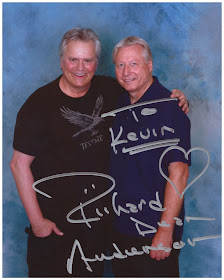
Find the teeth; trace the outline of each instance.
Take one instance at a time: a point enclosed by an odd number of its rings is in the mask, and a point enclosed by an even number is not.
[[[127,79],[123,81],[127,82],[132,81],[135,79],[131,79],[127,80]]]
[[[86,74],[78,74],[74,73],[74,75],[81,77],[85,75]]]

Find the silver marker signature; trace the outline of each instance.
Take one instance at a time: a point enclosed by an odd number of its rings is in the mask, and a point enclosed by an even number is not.
[[[105,260],[111,260],[115,258],[119,259],[123,259],[137,255],[139,255],[148,254],[149,256],[151,250],[162,250],[166,252],[170,252],[172,250],[171,248],[167,247],[163,247],[163,244],[161,243],[156,247],[145,245],[142,246],[141,250],[139,250],[135,247],[132,247],[129,252],[128,248],[124,250],[124,255],[119,248],[116,244],[117,243],[112,243],[113,247],[115,250],[112,255],[108,256],[107,256],[103,253],[102,252],[100,256],[96,254],[95,253],[95,258],[87,258],[84,253],[80,243],[76,238],[75,240],[72,249],[71,253],[70,258],[67,259],[67,270],[69,274],[72,274],[72,269],[74,257],[77,249],[78,249],[82,259],[86,266],[86,269],[90,271],[91,272],[93,271],[89,263],[92,262],[100,261],[101,262]],[[188,242],[191,246],[195,246],[195,242],[198,241],[206,240],[210,239],[219,238],[222,236],[220,235],[215,235],[211,236],[208,236],[196,238],[193,239],[192,243],[188,237]],[[178,243],[178,241],[173,243],[172,248],[173,246],[173,249],[182,249],[185,245],[185,244],[181,239]]]
[[[101,253],[100,257],[96,254],[95,253],[95,258],[87,258],[84,253],[80,243],[76,238],[75,240],[72,249],[71,253],[70,258],[67,259],[67,270],[69,274],[72,274],[72,269],[74,257],[77,249],[78,249],[82,259],[86,266],[86,269],[90,271],[91,272],[93,271],[90,265],[89,266],[89,262],[94,262],[99,261],[101,262],[105,260],[111,260],[115,258],[120,259],[124,259],[132,256],[146,254],[150,254],[150,250],[165,250],[163,251],[172,250],[169,248],[165,247],[161,244],[158,245],[158,247],[154,247],[146,245],[142,246],[142,250],[138,252],[137,248],[133,247],[132,247],[130,252],[126,249],[124,250],[125,254],[122,253],[116,244],[117,243],[112,243],[113,247],[114,247],[115,251],[111,256],[105,256],[105,254]]]
[[[158,103],[172,101],[176,101],[179,99],[175,98],[166,98],[162,99],[159,99],[150,101],[142,102],[137,104],[131,105],[124,107],[108,112],[101,115],[101,118],[105,118],[106,117],[111,116],[115,117],[117,113],[127,110],[137,107],[138,107],[146,105]],[[144,108],[141,112],[142,115],[151,115],[156,113],[156,109],[146,108]]]

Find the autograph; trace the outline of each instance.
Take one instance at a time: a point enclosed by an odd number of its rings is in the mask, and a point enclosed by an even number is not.
[[[173,146],[166,149],[162,154],[159,161],[159,169],[162,176],[172,184],[177,193],[181,198],[188,188],[200,178],[204,173],[208,167],[209,163],[209,155],[207,151],[202,148],[193,148],[187,152],[182,148],[178,146]],[[171,149],[177,149],[182,151],[185,155],[185,157],[188,157],[189,153],[193,151],[200,150],[206,153],[208,158],[207,159],[207,163],[205,167],[201,173],[187,185],[185,189],[180,195],[175,185],[163,172],[161,166],[164,155]],[[69,212],[66,217],[68,222],[73,223],[86,223],[87,226],[91,228],[91,222],[99,221],[102,215],[97,208],[96,211],[97,217],[93,218],[86,218],[84,208],[88,205],[96,201],[109,194],[114,190],[115,186],[115,180],[111,176],[104,174],[100,173],[88,172],[73,172],[67,173],[59,174],[43,178],[35,182],[33,185],[34,190],[42,195],[46,196],[48,198],[52,198],[48,193],[43,192],[36,188],[36,185],[46,181],[63,177],[78,176],[95,176],[102,177],[108,179],[112,182],[112,186],[108,190],[84,203],[80,202],[80,204]],[[116,207],[116,200],[117,192],[112,193],[112,204],[113,210],[119,217],[121,212],[123,212],[127,214],[131,213],[135,213],[142,210],[142,208],[148,203],[142,198],[138,205],[136,205],[127,202],[126,205],[127,209],[119,205]],[[149,207],[153,210],[158,211],[165,211],[166,209],[162,207],[159,197],[158,192],[156,192],[156,200],[152,200],[148,202]],[[82,219],[76,220],[70,218],[71,215],[80,210]],[[136,228],[140,234],[140,230],[138,225],[142,222],[137,221],[136,227]],[[136,220],[130,217],[130,219],[136,223]],[[154,232],[155,228],[152,228],[153,232]],[[151,231],[147,233],[152,233]],[[149,225],[146,226],[149,227]]]
[[[142,246],[142,250],[138,251],[136,247],[132,247],[130,251],[127,249],[123,250],[125,254],[123,254],[115,243],[112,244],[115,250],[115,251],[112,255],[108,256],[102,253],[101,254],[100,256],[96,254],[95,253],[95,258],[87,258],[84,253],[82,248],[80,242],[76,239],[73,244],[72,250],[71,253],[70,258],[67,259],[67,270],[69,274],[72,274],[72,267],[74,258],[76,251],[77,247],[81,257],[81,258],[85,264],[87,269],[92,273],[92,269],[88,262],[94,262],[98,261],[101,262],[105,260],[111,260],[115,258],[119,259],[123,259],[137,255],[150,254],[151,249],[152,250],[163,250],[167,252],[171,251],[171,248],[165,247],[161,244],[158,245],[158,247],[154,247],[147,245]],[[203,237],[193,238],[192,241],[188,238],[188,242],[191,246],[195,246],[195,242],[205,240],[219,238],[222,236],[220,235],[215,235],[211,236],[207,236]],[[174,242],[173,244],[173,248],[176,249],[182,249],[185,245],[186,244],[182,241],[178,241],[180,242]]]
[[[115,180],[110,176],[102,173],[86,172],[71,172],[47,177],[37,181],[33,184],[33,188],[39,193],[51,199],[52,197],[36,188],[36,185],[46,181],[58,178],[72,176],[96,176],[105,178],[112,182],[112,186],[108,190],[93,198],[84,203],[81,203],[67,214],[67,221],[70,223],[84,223],[91,228],[91,222],[95,222],[99,221],[103,214],[99,212],[99,208],[95,210],[98,217],[92,218],[86,218],[84,211],[84,208],[112,192],[115,187]],[[67,270],[69,274],[72,274],[72,269],[73,261],[77,248],[86,267],[92,273],[92,269],[89,263],[92,262],[107,260],[111,260],[114,258],[122,259],[137,255],[150,254],[150,250],[163,250],[167,252],[171,250],[171,248],[163,247],[162,243],[157,247],[147,246],[149,245],[142,246],[142,250],[138,251],[135,247],[131,247],[131,251],[126,250],[124,255],[114,242],[113,246],[116,251],[110,256],[105,256],[102,252],[101,256],[95,255],[95,258],[87,258],[84,254],[83,250],[79,241],[76,239],[73,245],[70,257],[67,261]],[[137,205],[130,203],[126,203],[126,208],[116,204],[116,196],[119,194],[115,191],[112,195],[112,208],[116,215],[120,216],[122,212],[127,214],[132,213],[136,213],[148,205],[152,210],[161,212],[166,210],[161,204],[158,192],[156,192],[155,200],[150,200],[148,203],[142,198]],[[130,218],[135,224],[137,230],[140,235],[143,236],[150,233],[156,233],[157,229],[150,225],[144,223],[132,217]],[[219,238],[222,236],[220,235],[214,235],[210,236],[206,236],[194,238],[191,241],[189,237],[187,240],[188,242],[193,248],[195,246],[196,242],[204,240]],[[215,220],[215,218],[199,217],[190,217],[186,216],[185,219],[187,222],[194,221],[210,221]],[[191,183],[190,182],[183,193],[197,180],[201,177],[208,167],[208,162],[203,170]],[[173,243],[173,249],[182,249],[186,244],[182,241]],[[70,218],[71,215],[80,210],[82,219],[76,220]],[[164,153],[171,149],[183,149],[177,146],[166,148],[160,159],[164,156]],[[175,216],[176,225],[181,226],[183,225],[183,221]],[[169,227],[170,225],[163,221],[160,224],[158,221],[158,225],[164,227]],[[199,148],[192,149],[193,150],[200,150],[205,151],[208,156],[208,160],[209,162],[209,156],[206,150]],[[140,230],[139,224],[148,230]],[[108,214],[108,209],[103,210]],[[187,155],[189,152],[182,151]],[[180,197],[183,195],[178,193]],[[92,188],[95,188],[94,184]],[[160,162],[161,165],[162,160]],[[173,186],[175,188],[174,183]]]
[[[123,127],[121,125],[119,131],[116,137],[115,136],[112,128],[109,129],[111,136],[112,141],[111,146],[115,154],[117,154],[116,146],[127,143],[129,141],[136,142],[139,138],[146,140],[150,138],[151,134],[155,137],[159,137],[159,133],[164,137],[165,131],[169,132],[173,134],[174,132],[174,128],[164,125],[158,129],[152,128],[152,129],[146,128],[146,132],[140,131],[138,136],[135,132],[129,132],[126,136],[127,139],[120,139],[122,135],[123,131]],[[123,148],[121,153],[129,153],[129,155],[133,155],[139,153],[150,150],[179,144],[180,139],[166,139],[164,140],[155,141],[135,146],[128,148]],[[173,98],[165,98],[167,99],[162,99],[145,102],[140,103],[123,107],[101,115],[102,118],[109,116],[115,117],[117,113],[122,112],[126,110],[130,110],[136,122],[140,122],[136,114],[132,109],[133,108],[145,105],[171,101],[176,101],[176,98],[172,99]],[[157,108],[143,108],[141,111],[141,115],[145,116],[149,116],[157,113]]]
[[[139,139],[148,140],[151,136],[158,137],[159,141],[154,141],[130,147],[122,147],[121,152],[126,153],[132,156],[139,153],[160,148],[166,148],[161,155],[159,161],[159,171],[162,177],[169,181],[181,200],[185,193],[205,172],[209,165],[210,157],[208,151],[200,147],[196,147],[186,151],[182,147],[178,146],[180,139],[176,138],[160,140],[160,135],[163,136],[167,133],[171,135],[175,132],[173,128],[163,124],[160,128],[148,128],[144,131],[137,132],[130,132],[125,136],[121,125],[119,131],[116,136],[112,128],[109,129],[111,136],[111,146],[115,154],[118,154],[117,146],[131,142],[134,144]],[[115,180],[110,176],[102,173],[90,172],[73,172],[54,175],[40,179],[33,184],[33,188],[35,191],[49,199],[53,197],[35,187],[41,183],[63,177],[80,176],[90,176],[103,178],[109,181],[109,186],[107,190],[85,202],[81,202],[66,215],[67,222],[75,224],[86,224],[87,227],[91,228],[91,223],[100,221],[104,214],[109,214],[108,208],[104,207],[104,213],[97,208],[95,209],[96,217],[87,218],[85,212],[85,207],[109,195],[111,196],[111,204],[114,212],[118,217],[122,213],[131,215],[142,211],[144,207],[148,207],[152,210],[162,212],[166,210],[161,203],[158,192],[155,193],[155,200],[146,201],[143,197],[137,204],[127,202],[123,207],[116,203],[117,192],[113,192],[116,184]],[[179,193],[177,188],[173,182],[165,175],[162,169],[162,165],[163,159],[168,152],[175,149],[181,151],[187,160],[190,153],[197,151],[205,153],[207,157],[207,161],[203,170],[187,185],[182,193]],[[114,258],[122,259],[136,255],[149,254],[151,250],[163,250],[168,253],[172,248],[163,247],[162,243],[157,247],[147,246],[149,245],[142,246],[141,251],[134,247],[129,250],[125,249],[123,254],[115,243],[112,244],[115,250],[112,255],[106,256],[102,252],[100,256],[96,254],[94,258],[90,258],[86,257],[79,241],[75,238],[72,248],[70,257],[67,260],[67,269],[68,273],[72,274],[73,259],[77,251],[81,256],[82,260],[85,264],[88,271],[93,272],[89,263],[98,261],[111,260]],[[119,113],[128,110],[131,112],[136,122],[139,122],[137,115],[132,109],[136,107],[163,102],[173,101],[178,99],[168,99],[163,99],[140,103],[117,109],[107,113],[102,114],[101,119],[110,116],[114,117]],[[144,236],[148,234],[157,232],[156,228],[133,217],[129,216],[130,220],[134,223],[137,231],[139,235]],[[197,242],[210,239],[220,238],[221,234],[209,236],[197,237],[192,239],[188,238],[187,241],[193,248]],[[216,218],[198,217],[190,217],[186,216],[185,219],[188,223],[191,221],[212,221]],[[149,116],[157,113],[157,108],[144,108],[140,111],[142,116]],[[173,243],[173,249],[182,249],[186,244],[182,241]],[[81,219],[72,219],[71,216],[80,210]],[[179,218],[175,217],[176,225],[182,227],[183,221]],[[169,227],[170,225],[164,221],[156,223],[161,227]],[[87,142],[83,144],[82,148],[85,149],[92,143]],[[88,190],[84,188],[84,193],[87,194]],[[97,188],[92,183],[92,188]],[[97,141],[102,141],[100,137]]]

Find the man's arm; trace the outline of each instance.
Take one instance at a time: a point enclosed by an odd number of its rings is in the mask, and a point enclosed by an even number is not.
[[[184,93],[177,89],[173,89],[172,92],[171,96],[169,97],[174,98],[178,98],[179,100],[179,106],[183,108],[182,109],[187,115],[189,111],[189,104],[185,95],[184,94]]]
[[[156,247],[161,243],[163,244],[163,247],[167,247],[172,248],[173,238],[173,233],[175,222],[174,218],[179,216],[179,213],[181,209],[183,201],[183,198],[181,199],[171,184],[167,182],[165,189],[164,205],[162,206],[167,209],[162,213],[160,224],[162,220],[171,225],[168,227],[159,227],[153,239],[151,246]],[[174,183],[180,194],[183,192],[187,184],[187,181],[189,174],[188,164],[180,162],[171,162],[168,168],[169,175],[169,179]],[[150,255],[152,258],[157,260],[164,259],[170,255],[170,252],[166,252],[162,250],[157,251],[150,251]]]
[[[55,224],[49,220],[44,218],[39,206],[37,199],[35,190],[32,187],[34,180],[30,167],[35,157],[33,156],[27,155],[16,150],[14,151],[13,157],[10,165],[16,184],[19,195],[25,209],[31,225],[34,235],[38,237],[45,237],[49,235],[54,231],[57,235],[63,235],[63,233],[57,228]]]

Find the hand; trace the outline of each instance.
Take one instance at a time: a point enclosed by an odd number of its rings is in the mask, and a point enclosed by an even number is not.
[[[162,247],[171,248],[172,248],[173,238],[172,239],[173,232],[172,230],[163,228],[160,227],[153,238],[151,246],[154,247],[158,247],[159,244],[162,244]],[[151,250],[150,255],[150,257],[159,261],[160,260],[169,257],[170,253],[171,252],[166,252],[163,250]]]
[[[184,94],[184,93],[177,89],[173,89],[172,92],[171,96],[169,97],[174,98],[178,98],[179,100],[179,106],[183,108],[181,109],[187,114],[189,111],[189,104],[185,95]]]
[[[56,233],[56,234],[61,236],[65,233],[63,233],[57,228],[56,224],[47,219],[43,218],[38,224],[33,225],[32,223],[31,227],[32,225],[32,230],[35,236],[38,237],[45,237],[49,236],[52,232],[52,231]]]

